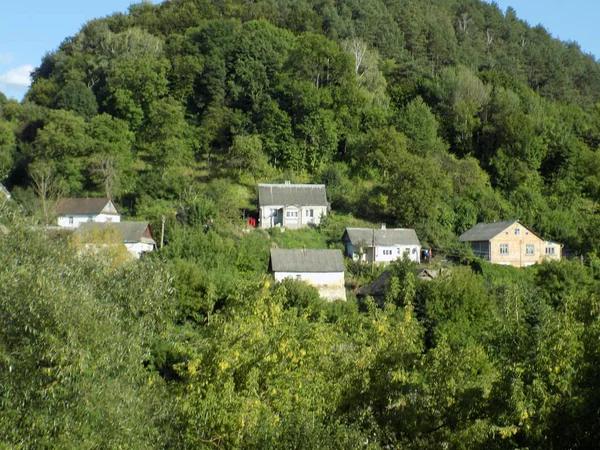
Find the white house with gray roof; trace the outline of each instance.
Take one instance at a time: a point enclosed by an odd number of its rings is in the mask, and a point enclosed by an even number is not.
[[[264,229],[277,226],[294,229],[319,225],[323,217],[327,215],[329,205],[327,199],[325,185],[321,184],[292,184],[287,182],[283,184],[259,184],[259,213],[260,227]]]
[[[417,263],[420,263],[421,244],[414,229],[401,228],[387,229],[383,224],[380,229],[364,228],[346,228],[342,238],[342,240],[345,246],[347,255],[357,261],[362,261],[366,263],[389,263],[397,259],[402,259],[405,255],[411,260]]]
[[[133,257],[139,259],[143,253],[155,250],[156,246],[149,223],[143,222],[127,221],[129,222],[92,222],[82,223],[74,232],[74,237],[82,243],[89,246],[100,245],[109,245],[113,242],[103,242],[102,236],[116,236],[120,243],[122,242]]]
[[[345,283],[344,277],[345,269],[342,252],[338,250],[298,249],[293,250],[285,249],[271,249],[269,271],[278,282],[286,278],[291,278],[303,281],[317,289],[321,297],[330,301],[339,300],[346,300]]]
[[[91,222],[120,222],[120,215],[111,199],[107,198],[66,198],[59,201],[56,208],[58,226],[69,228],[78,228],[82,223]]]

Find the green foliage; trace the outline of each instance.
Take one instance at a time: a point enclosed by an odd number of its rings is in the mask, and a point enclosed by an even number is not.
[[[496,4],[464,0],[327,2],[176,0],[132,5],[128,13],[91,21],[42,60],[23,104],[0,97],[0,176],[34,220],[50,224],[58,196],[103,195],[114,197],[124,213],[151,221],[155,234],[165,222],[165,246],[145,261],[117,264],[110,251],[78,252],[68,240],[47,238],[22,224],[19,208],[0,205],[0,320],[0,432],[5,447],[168,448],[594,448],[600,435],[598,283],[600,164],[599,64],[574,44],[555,41],[543,27],[531,28],[510,8],[503,14]],[[270,248],[339,248],[344,227],[379,223],[416,229],[420,238],[446,257],[471,266],[452,266],[431,282],[419,280],[414,266],[405,261],[392,265],[382,309],[370,299],[329,304],[320,299],[315,289],[292,279],[273,284],[266,275]],[[455,237],[478,222],[518,218],[546,237],[586,255],[584,265],[563,261],[520,270],[481,262]],[[333,210],[316,230],[249,230],[242,220],[255,213],[256,182],[284,180],[325,183]],[[371,281],[385,269],[347,261],[347,287],[353,290]]]
[[[58,109],[70,110],[78,114],[87,119],[92,117],[97,114],[98,108],[95,96],[89,88],[82,82],[74,81],[66,84],[58,93],[54,102],[54,106]]]

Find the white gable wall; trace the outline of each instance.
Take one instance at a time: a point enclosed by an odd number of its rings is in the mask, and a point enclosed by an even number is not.
[[[307,272],[274,272],[274,280],[281,281],[286,278],[290,278],[303,281],[317,289],[321,297],[330,301],[337,300],[346,300],[344,272],[327,272],[323,273]]]
[[[260,227],[264,229],[276,226],[282,226],[290,229],[294,229],[312,226],[318,226],[321,222],[321,218],[327,215],[327,206],[297,206],[271,205],[269,206],[261,206],[259,209]]]
[[[139,242],[137,243],[124,243],[127,249],[131,255],[138,259],[140,258],[142,253],[146,252],[150,252],[154,250],[154,245],[152,244]]]
[[[406,253],[409,259],[417,263],[420,263],[420,259],[421,245],[403,245],[385,246],[375,245],[375,263],[389,263],[398,259],[402,259],[404,254]],[[373,247],[369,246],[363,248],[363,252],[361,260],[369,263],[373,261]],[[354,259],[358,260],[358,249],[355,248]]]

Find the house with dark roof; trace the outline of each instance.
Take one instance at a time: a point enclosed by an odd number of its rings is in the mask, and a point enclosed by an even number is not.
[[[89,246],[119,244],[124,244],[130,254],[138,260],[143,253],[152,251],[156,249],[156,243],[153,236],[151,228],[148,222],[135,222],[90,222],[82,223],[73,233],[74,238],[81,243]]]
[[[271,249],[269,265],[269,271],[278,282],[288,277],[303,281],[317,289],[321,297],[330,301],[337,300],[346,300],[345,283],[344,275],[345,269],[342,252],[338,250],[298,249],[293,250],[287,249]]]
[[[526,267],[537,263],[541,263],[544,259],[557,260],[561,258],[562,245],[555,242],[547,241],[517,220],[483,223],[479,223],[461,235],[459,240],[470,244],[476,256],[495,264],[508,265],[516,267]]]
[[[111,199],[107,198],[67,198],[59,201],[56,208],[58,225],[62,227],[75,228],[86,222],[120,222],[120,215]]]
[[[325,185],[321,184],[292,184],[288,182],[282,184],[258,184],[259,198],[259,215],[260,227],[264,229],[278,226],[293,229],[319,225],[323,217],[327,215],[329,205],[327,199]]]
[[[405,255],[411,260],[417,263],[420,263],[421,244],[414,229],[403,228],[387,229],[383,223],[380,229],[364,228],[346,228],[342,237],[345,247],[347,255],[357,261],[361,261],[367,263],[389,263],[397,259],[402,259]]]

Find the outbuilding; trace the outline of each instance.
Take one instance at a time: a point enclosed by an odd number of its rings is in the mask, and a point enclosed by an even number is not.
[[[317,289],[321,297],[330,301],[337,300],[346,300],[345,283],[344,275],[345,269],[342,252],[338,250],[298,249],[271,249],[269,267],[269,271],[274,276],[275,280],[280,281],[286,278],[291,278],[303,281]]]

